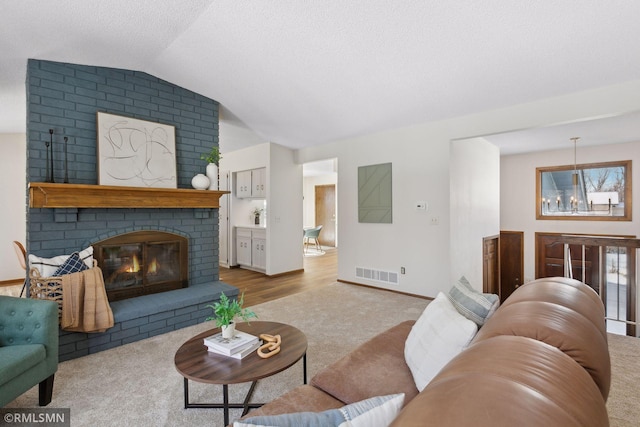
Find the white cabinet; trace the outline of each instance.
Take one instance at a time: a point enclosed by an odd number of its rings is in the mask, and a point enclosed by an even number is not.
[[[262,198],[266,197],[266,168],[261,168],[257,169],[251,170],[252,195],[252,197],[257,197]]]
[[[266,168],[259,168],[256,169],[238,172],[236,174],[236,197],[241,198],[266,198]]]
[[[246,198],[251,197],[252,189],[252,171],[248,171],[236,172],[236,196],[239,198]]]
[[[238,264],[251,266],[252,256],[252,250],[251,231],[246,229],[237,229],[236,234],[236,238],[237,260]]]
[[[253,230],[252,237],[252,267],[263,270],[266,270],[266,231],[262,230]]]
[[[236,234],[237,263],[242,267],[262,271],[266,271],[266,230],[262,228],[236,227]]]

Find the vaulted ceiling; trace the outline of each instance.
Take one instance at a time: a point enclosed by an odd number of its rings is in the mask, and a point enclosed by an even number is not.
[[[639,79],[640,1],[562,0],[553,1],[469,0],[326,0],[310,1],[288,0],[23,0],[3,2],[0,14],[0,133],[25,131],[25,75],[27,58],[32,58],[143,71],[221,102],[223,124],[238,147],[268,140],[294,149],[407,125],[454,117]],[[637,124],[631,131],[640,136]]]

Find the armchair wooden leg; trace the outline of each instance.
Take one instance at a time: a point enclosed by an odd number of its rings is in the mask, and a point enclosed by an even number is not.
[[[47,406],[51,402],[52,398],[53,387],[54,381],[54,374],[39,383],[39,406]]]

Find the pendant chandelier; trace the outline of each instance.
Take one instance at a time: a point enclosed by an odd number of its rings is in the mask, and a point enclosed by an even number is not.
[[[581,137],[573,137],[569,139],[573,140],[574,148],[574,169],[572,177],[573,191],[573,195],[571,198],[571,211],[576,214],[578,210],[578,183],[579,183],[577,167],[577,143]]]

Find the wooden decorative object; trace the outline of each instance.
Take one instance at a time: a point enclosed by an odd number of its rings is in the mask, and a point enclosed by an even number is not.
[[[260,334],[259,338],[266,342],[258,348],[257,352],[258,356],[264,359],[269,358],[279,353],[281,348],[280,349],[281,341],[281,336],[277,335],[273,336],[268,334]]]
[[[229,191],[202,191],[191,189],[178,189],[110,186],[98,185],[31,182],[29,186],[29,207],[34,208],[219,208],[219,198]]]

